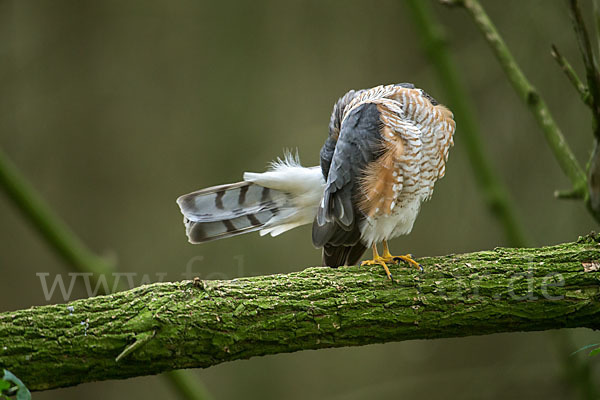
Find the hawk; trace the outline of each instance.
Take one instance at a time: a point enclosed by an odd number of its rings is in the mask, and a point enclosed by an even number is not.
[[[177,200],[183,216],[189,243],[201,243],[254,231],[275,236],[299,226],[312,223],[312,243],[322,250],[323,265],[333,267],[356,264],[368,248],[372,247],[373,257],[361,265],[382,265],[388,278],[393,279],[387,264],[403,261],[422,269],[410,255],[391,256],[387,240],[410,233],[422,203],[432,196],[434,183],[444,175],[449,149],[453,144],[455,125],[452,113],[424,91],[407,82],[351,91],[339,98],[334,106],[329,125],[329,134],[320,153],[320,166],[302,167],[297,156],[288,155],[272,163],[270,169],[263,173],[244,173],[242,182],[207,188],[181,196]],[[377,245],[382,241],[384,253],[378,254]]]

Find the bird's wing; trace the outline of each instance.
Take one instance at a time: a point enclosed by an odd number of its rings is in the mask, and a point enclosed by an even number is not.
[[[455,128],[452,113],[425,92],[408,83],[378,87],[365,91],[358,91],[346,104],[342,113],[338,131],[330,129],[330,135],[321,152],[321,165],[327,184],[313,227],[313,243],[318,247],[323,247],[324,264],[334,266],[357,262],[364,250],[359,224],[366,217],[391,214],[398,202],[404,198],[426,199],[432,194],[434,182],[445,174],[445,165]]]
[[[367,165],[377,158],[381,152],[380,115],[376,104],[367,102],[356,106],[349,112],[344,117],[331,159],[330,166],[328,170],[325,191],[317,213],[317,217],[313,225],[313,243],[318,247],[326,247],[327,252],[324,252],[324,257],[333,251],[332,247],[343,246],[353,246],[359,243],[360,239],[359,223],[363,216],[357,207],[356,199],[359,180],[363,171]],[[344,257],[336,252],[329,259],[339,259]],[[343,251],[349,254],[349,249],[339,249]]]
[[[337,141],[339,137],[342,120],[344,116],[344,112],[352,100],[365,90],[354,91],[356,90],[351,90],[341,97],[340,97],[334,106],[331,116],[329,126],[329,134],[323,147],[320,152],[320,165],[324,178],[327,179]]]

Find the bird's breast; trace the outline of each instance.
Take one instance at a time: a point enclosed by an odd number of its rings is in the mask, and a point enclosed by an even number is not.
[[[413,227],[415,221],[419,213],[423,197],[415,197],[404,200],[395,207],[393,212],[389,214],[376,214],[372,216],[367,216],[361,223],[360,229],[363,243],[369,245],[410,233]]]

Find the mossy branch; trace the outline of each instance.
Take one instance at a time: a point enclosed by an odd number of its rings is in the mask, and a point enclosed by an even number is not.
[[[100,380],[126,378],[184,368],[204,368],[224,362],[264,355],[333,347],[354,346],[394,341],[489,334],[499,332],[530,331],[574,327],[600,328],[600,246],[595,235],[572,243],[542,248],[522,249],[500,248],[490,251],[421,259],[425,273],[402,266],[391,266],[396,282],[387,281],[382,269],[377,267],[311,268],[296,273],[236,279],[229,281],[190,281],[152,284],[120,293],[74,301],[68,304],[43,306],[0,314],[0,367],[12,370],[31,390],[44,390]]]

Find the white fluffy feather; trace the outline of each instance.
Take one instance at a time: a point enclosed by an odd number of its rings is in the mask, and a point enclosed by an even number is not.
[[[296,155],[286,152],[283,159],[279,159],[271,164],[270,168],[267,172],[261,173],[245,172],[243,177],[245,181],[252,182],[261,186],[288,193],[292,201],[293,207],[271,218],[260,231],[261,235],[269,234],[273,237],[299,226],[312,223],[316,215],[318,207],[324,192],[325,182],[320,167],[302,167],[297,154]]]

